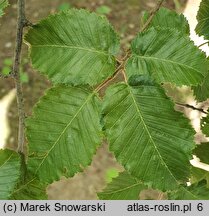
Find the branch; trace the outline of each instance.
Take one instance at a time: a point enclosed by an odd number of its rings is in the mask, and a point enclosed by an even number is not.
[[[205,111],[201,108],[198,108],[188,104],[176,103],[176,105],[182,106],[186,108],[188,108],[201,112],[205,114],[207,114],[209,113]]]
[[[198,48],[199,48],[207,44],[209,44],[209,41],[205,42],[199,45]]]
[[[16,91],[17,103],[19,120],[18,135],[18,146],[17,150],[18,152],[23,154],[24,150],[24,118],[25,116],[24,109],[23,94],[22,87],[20,79],[20,75],[19,71],[21,54],[23,38],[23,30],[25,26],[26,21],[25,16],[25,0],[18,0],[18,16],[17,25],[16,40],[16,44],[14,56],[14,63],[13,67],[12,74],[14,78],[16,87]]]
[[[34,25],[34,24],[25,18],[24,23],[24,27],[33,27]]]
[[[142,32],[147,29],[147,28],[151,22],[156,13],[160,8],[162,5],[164,1],[165,0],[162,0],[158,1],[158,2],[156,6],[150,13],[150,15],[146,22],[141,29],[141,33]]]
[[[119,65],[116,69],[113,75],[106,80],[98,86],[98,87],[94,90],[98,92],[99,91],[111,81],[115,78],[124,67],[126,62],[129,57],[130,54],[129,51],[128,51],[125,57],[121,60],[117,60],[117,61],[119,64]]]
[[[116,77],[118,73],[122,70],[122,73],[125,81],[127,84],[127,78],[125,73],[122,69],[124,68],[125,64],[128,59],[130,55],[130,48],[127,52],[126,56],[121,60],[117,60],[117,61],[119,64],[119,65],[112,76],[99,85],[95,90],[98,92],[99,91],[111,81]],[[149,25],[157,11],[159,10],[164,1],[165,0],[160,0],[156,6],[150,13],[150,15],[148,19],[144,25],[143,26],[141,30],[142,33]]]

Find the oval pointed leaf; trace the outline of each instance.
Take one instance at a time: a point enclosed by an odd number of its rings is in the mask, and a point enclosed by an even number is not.
[[[208,189],[209,187],[209,172],[205,170],[195,167],[192,167],[191,172],[192,174],[190,178],[190,182],[193,184],[197,183],[203,180],[206,180],[207,184],[208,185],[206,185]]]
[[[201,163],[209,164],[209,143],[202,143],[198,145],[196,145],[198,146],[194,149],[193,154],[199,158]],[[204,179],[207,181],[207,188],[209,185],[209,172],[205,170],[199,168],[193,167],[192,166],[192,171],[191,182],[193,182],[195,183],[200,181]]]
[[[209,40],[209,26],[208,28],[209,24],[209,0],[202,0],[200,4],[199,10],[197,16],[198,23],[195,30],[196,30],[196,33],[200,36],[202,36],[203,35],[205,39]]]
[[[10,196],[17,183],[20,176],[20,159],[19,155],[15,152],[10,150],[0,150],[0,198],[1,200],[5,200],[9,199]]]
[[[76,87],[59,86],[49,90],[46,96],[43,97],[37,105],[34,110],[33,116],[27,121],[27,136],[29,143],[29,159],[28,163],[32,173],[36,173],[41,182],[46,182],[50,183],[59,179],[61,175],[68,177],[72,176],[76,173],[83,170],[86,166],[90,164],[93,156],[97,148],[101,142],[101,132],[99,106],[99,102],[96,94],[84,88]]]
[[[187,179],[189,175],[189,160],[191,156],[191,152],[194,146],[193,139],[194,132],[187,120],[181,113],[174,111],[173,104],[167,97],[161,87],[150,83],[143,84],[141,80],[141,84],[132,87],[122,83],[110,87],[106,95],[104,105],[104,118],[107,137],[110,144],[110,150],[115,154],[116,158],[132,175],[136,177],[144,183],[149,185],[154,188],[157,188],[163,191],[177,188],[179,184],[184,183]]]
[[[10,198],[10,200],[45,200],[47,199],[46,190],[47,185],[40,182],[37,178],[33,178],[32,175],[25,181],[25,183],[20,182],[16,187],[12,194]]]
[[[209,97],[209,72],[208,72],[205,77],[202,84],[195,87],[193,87],[194,94],[196,99],[201,102],[207,100]]]
[[[209,200],[209,188],[207,188],[207,185],[205,179],[197,184],[192,185],[188,187],[181,187],[178,191],[169,193],[168,194],[169,199],[178,200]]]
[[[174,29],[162,29],[151,28],[143,33],[140,33],[132,43],[131,48],[133,53],[129,60],[126,66],[126,70],[128,77],[135,75],[145,74],[151,76],[160,83],[165,82],[170,82],[180,86],[181,85],[195,85],[195,86],[199,83],[201,83],[204,77],[207,72],[208,64],[204,54],[190,41],[189,37],[178,32]]]
[[[189,35],[190,31],[188,22],[186,18],[185,18],[183,14],[179,14],[174,11],[170,10],[166,8],[160,8],[158,12],[156,13],[151,22],[149,25],[149,27],[154,27],[169,28],[173,28],[185,34]],[[146,22],[149,17],[149,13],[145,13],[144,18],[144,23]]]
[[[99,199],[104,200],[135,200],[139,199],[139,195],[142,190],[146,189],[148,188],[135,178],[131,176],[128,172],[121,172],[118,177],[114,178],[112,182],[107,185],[103,192],[99,193],[98,194]]]
[[[31,29],[29,31],[25,38],[25,39],[29,44],[31,48],[31,57],[34,68],[39,70],[46,75],[55,83],[89,84],[94,85],[99,83],[114,73],[115,67],[115,60],[114,55],[118,52],[119,44],[118,38],[112,27],[105,18],[99,16],[94,13],[90,13],[84,10],[70,10],[70,11],[50,16],[42,21]]]
[[[199,158],[201,162],[208,164],[209,164],[209,143],[202,143],[198,145],[197,146],[194,150],[194,154]]]

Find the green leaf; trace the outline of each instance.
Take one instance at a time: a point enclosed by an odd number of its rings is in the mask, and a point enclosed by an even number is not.
[[[209,164],[209,143],[200,143],[202,144],[198,145],[197,146],[194,150],[194,154],[199,158],[201,162],[208,164]]]
[[[201,102],[207,100],[209,97],[209,72],[208,72],[204,79],[202,84],[192,88],[193,89],[196,100],[200,101]]]
[[[4,11],[3,11],[9,4],[8,0],[0,0],[0,18],[3,14],[4,16]]]
[[[66,12],[50,16],[42,21],[31,29],[29,31],[25,38],[26,41],[30,44],[31,50],[31,57],[34,68],[38,69],[44,74],[45,74],[55,83],[87,84],[96,85],[112,75],[114,73],[116,60],[114,56],[118,51],[119,45],[119,41],[118,37],[109,23],[106,18],[99,16],[94,13],[91,13],[84,10],[77,10],[73,9]]]
[[[196,30],[196,33],[200,36],[202,36],[202,34],[207,41],[209,38],[209,26],[208,28],[209,24],[209,0],[202,0],[200,4],[199,10],[197,16],[198,23],[195,30]]]
[[[43,184],[39,182],[37,178],[33,178],[31,174],[26,181],[25,183],[20,182],[16,187],[12,194],[10,198],[10,200],[45,200],[47,199],[46,190],[46,184]]]
[[[185,34],[189,35],[190,31],[188,22],[186,18],[185,18],[183,14],[179,14],[174,11],[164,8],[160,8],[160,10],[156,13],[151,22],[149,25],[149,27],[157,27],[173,29],[177,30]],[[144,18],[144,23],[146,22],[149,16],[149,13],[145,13]]]
[[[202,143],[198,145],[196,145],[198,146],[194,149],[193,154],[199,158],[201,162],[209,165],[209,143]],[[191,178],[191,183],[195,183],[200,181],[204,179],[207,181],[207,188],[209,185],[209,172],[205,170],[199,168],[193,167],[192,168],[192,174],[190,180]]]
[[[133,53],[128,62],[126,66],[127,73],[128,77],[135,75],[146,74],[150,75],[160,83],[165,82],[170,82],[180,86],[181,85],[196,85],[199,83],[201,83],[208,69],[208,63],[206,59],[204,54],[190,41],[189,37],[173,29],[159,29],[151,28],[146,31],[139,34],[132,43],[131,48]]]
[[[121,172],[123,173],[120,173],[118,177],[117,177],[109,184],[108,185],[103,192],[98,193],[98,195],[99,199],[106,200],[135,200],[139,199],[139,195],[141,191],[147,188],[146,186],[126,172]]]
[[[10,150],[5,150],[7,149],[3,150],[0,150],[0,199],[2,200],[6,200],[10,197],[11,193],[15,187],[16,184],[20,176],[20,159],[19,155],[15,152]]]
[[[106,182],[109,183],[111,182],[113,178],[115,178],[119,175],[119,171],[118,170],[114,168],[111,168],[107,170],[105,178]]]
[[[178,200],[209,200],[209,188],[207,188],[206,180],[205,182],[204,180],[196,184],[192,185],[188,187],[181,187],[178,191],[174,191],[169,193],[168,194],[169,199]]]
[[[209,115],[207,115],[207,116],[202,118],[201,121],[201,129],[204,134],[208,137],[209,137]]]
[[[192,184],[197,183],[205,179],[207,182],[207,188],[209,188],[209,172],[205,170],[195,167],[192,167],[191,172],[192,176],[191,174],[190,181]]]
[[[107,6],[103,5],[101,6],[96,9],[96,13],[103,15],[107,15],[111,13],[111,8]]]
[[[117,84],[109,88],[106,94],[104,104],[104,119],[107,137],[110,144],[110,149],[115,155],[117,160],[134,176],[146,184],[154,188],[157,188],[163,191],[176,189],[178,185],[187,181],[189,174],[189,160],[191,157],[191,152],[194,147],[193,137],[194,131],[186,118],[181,113],[174,111],[174,105],[165,94],[161,87],[153,83],[138,79],[138,83],[131,82],[136,86],[129,86],[123,83]]]
[[[28,162],[31,172],[37,174],[37,175],[41,182],[46,182],[50,183],[57,179],[58,181],[61,176],[71,177],[76,173],[82,171],[86,166],[90,164],[97,147],[101,144],[100,110],[100,104],[98,98],[95,93],[85,88],[65,86],[57,86],[57,87],[50,89],[47,93],[34,108],[32,117],[27,120],[27,136],[29,143],[29,160]]]

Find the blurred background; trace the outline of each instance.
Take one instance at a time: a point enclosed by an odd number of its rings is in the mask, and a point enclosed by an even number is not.
[[[65,0],[26,0],[26,13],[27,17],[32,23],[36,23],[41,19],[51,14],[72,8],[84,8],[102,15],[106,16],[120,35],[122,47],[120,56],[123,56],[125,50],[129,48],[131,41],[140,28],[141,18],[145,10],[151,10],[156,4],[157,0]],[[59,182],[55,182],[48,187],[48,192],[49,199],[97,199],[96,192],[101,191],[112,178],[117,176],[119,171],[122,171],[122,167],[117,163],[112,155],[108,151],[107,145],[105,142],[98,150],[90,167],[87,168],[84,173],[77,174],[71,179],[62,178]],[[14,84],[13,79],[0,79],[0,148],[6,144],[8,148],[16,149],[17,131],[17,110],[15,97]],[[6,9],[6,13],[0,20],[0,70],[5,76],[10,72],[13,62],[13,55],[16,32],[16,13],[17,5],[16,0],[10,0],[10,6]],[[45,90],[50,87],[49,81],[32,68],[29,59],[26,45],[23,45],[22,61],[21,66],[21,81],[23,85],[25,103],[26,115],[31,115],[33,106],[43,94]],[[178,12],[184,12],[192,19],[191,22],[194,26],[195,18],[194,14],[198,8],[199,0],[166,0],[163,6]],[[188,103],[203,108],[207,107],[207,102],[198,104],[194,100],[191,90],[185,87],[179,89],[174,86],[166,85],[167,93],[172,96],[175,100],[181,103]],[[199,142],[206,139],[202,135],[199,129],[199,120],[201,116],[199,112],[181,107],[175,107],[184,112],[193,122],[194,127],[196,127],[197,134],[196,141]],[[152,192],[157,198],[159,193]],[[183,91],[184,97],[181,96]]]

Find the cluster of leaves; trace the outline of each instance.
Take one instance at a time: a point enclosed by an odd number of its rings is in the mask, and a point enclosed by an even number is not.
[[[205,54],[200,51],[189,38],[189,26],[184,16],[164,8],[157,12],[146,30],[138,34],[131,44],[130,55],[118,66],[123,69],[124,81],[113,84],[107,88],[104,98],[99,95],[99,91],[118,70],[116,56],[119,50],[119,38],[106,18],[86,11],[74,9],[49,16],[32,27],[25,36],[25,40],[30,48],[30,55],[33,67],[49,78],[53,85],[34,107],[32,116],[26,120],[27,137],[29,150],[28,154],[26,175],[21,175],[23,168],[20,162],[20,157],[17,153],[7,150],[1,151],[0,170],[0,189],[1,199],[45,199],[45,188],[49,184],[60,179],[61,176],[71,177],[80,172],[91,163],[93,156],[104,138],[108,140],[110,150],[124,167],[125,171],[119,174],[107,187],[104,191],[97,195],[102,199],[138,199],[141,191],[148,188],[157,189],[167,193],[169,199],[209,199],[207,186],[208,174],[193,170],[189,162],[193,154],[197,155],[202,161],[208,163],[208,144],[196,146],[194,142],[194,132],[188,119],[181,113],[174,110],[174,103],[165,93],[162,83],[169,82],[178,86],[186,85],[193,87],[197,100],[203,100],[207,98],[207,93],[208,63]],[[203,0],[198,15],[197,33],[208,39],[209,31],[206,27],[209,14],[209,0]],[[209,136],[209,119],[207,116],[203,121],[203,132]],[[192,179],[192,185],[187,188],[188,179]],[[144,20],[148,19],[146,14]]]

